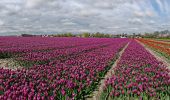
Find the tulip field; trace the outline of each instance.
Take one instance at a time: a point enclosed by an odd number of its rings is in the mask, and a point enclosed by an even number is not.
[[[170,43],[168,42],[154,40],[148,39],[138,39],[139,41],[143,43],[152,48],[163,56],[164,56],[168,59],[170,60]]]
[[[149,52],[145,50],[145,48],[135,41],[132,41],[129,46],[125,51],[122,56],[121,59],[118,64],[115,68],[115,74],[111,76],[113,77],[107,79],[105,82],[105,87],[102,95],[101,98],[107,98],[111,100],[113,99],[118,100],[126,100],[124,99],[132,100],[136,99],[145,100],[169,100],[170,98],[170,73],[169,75],[170,70],[167,69],[166,66],[162,65],[163,64],[155,59]]]
[[[0,100],[83,100],[89,98],[93,93],[100,85],[100,81],[104,80],[105,87],[100,95],[101,100],[132,100],[136,99],[147,100],[153,100],[157,99],[166,100],[170,99],[170,70],[163,63],[159,61],[152,55],[141,45],[134,39],[123,38],[69,38],[61,37],[63,38],[45,37],[0,37],[0,59],[13,59],[17,65],[22,66],[18,69],[14,69],[9,66],[4,66],[0,67]],[[116,60],[120,57],[120,53],[125,46],[128,46],[123,53],[120,60],[114,69],[114,74],[110,78],[104,79],[103,78],[112,67]]]
[[[88,38],[90,39],[74,38],[15,38],[13,37],[7,38],[1,37],[1,53],[3,58],[8,57],[13,57],[17,61],[23,65],[24,65],[22,69],[14,70],[5,69],[1,68],[0,71],[1,84],[0,88],[1,98],[4,99],[30,99],[28,100],[37,99],[44,99],[42,100],[51,99],[51,100],[55,99],[59,100],[63,99],[83,99],[87,95],[91,93],[96,87],[98,82],[110,68],[109,64],[116,59],[118,52],[126,45],[129,40],[127,39],[94,39]],[[27,63],[30,62],[31,64]]]

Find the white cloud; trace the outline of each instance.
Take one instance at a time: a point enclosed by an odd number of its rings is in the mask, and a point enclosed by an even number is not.
[[[105,28],[112,29],[119,29],[121,27],[117,26],[112,26],[114,27],[107,27]]]
[[[153,20],[148,21],[152,24],[153,24],[157,23]]]
[[[79,32],[91,32],[87,29],[79,29]]]
[[[166,16],[157,14],[159,12],[155,10],[151,1],[152,0],[1,0],[0,5],[0,22],[1,28],[0,36],[2,32],[19,32],[23,31],[28,32],[47,31],[49,32],[53,31],[58,32],[82,32],[86,31],[91,32],[111,32],[118,33],[127,32],[125,33],[132,32],[151,32],[157,30],[162,29],[162,24],[166,24],[165,29],[169,27],[170,22],[166,20],[170,20],[169,13],[170,15],[170,8],[168,4],[169,0],[160,1],[162,0],[157,0],[155,1],[163,11],[166,11]]]
[[[4,23],[1,19],[0,22],[0,26],[4,25]]]
[[[138,30],[140,28],[128,28],[131,30]]]
[[[144,17],[145,15],[145,13],[137,11],[135,11],[134,14],[136,17]]]
[[[36,6],[40,4],[41,2],[42,4],[42,0],[26,0],[26,7],[31,8]]]
[[[52,0],[26,0],[25,6],[28,8],[33,8],[39,6],[40,6],[47,3],[48,2]]]
[[[146,11],[146,15],[149,17],[153,17],[155,14],[151,11]]]
[[[63,25],[76,25],[76,23],[72,22],[64,22]]]
[[[132,18],[134,19],[129,19],[128,22],[132,24],[142,24],[143,23],[141,19],[137,18]]]
[[[150,11],[144,11],[146,12],[142,11],[135,11],[134,14],[136,17],[151,17],[155,16],[154,12]]]
[[[28,8],[32,8],[41,7],[45,4],[49,4],[47,3],[54,1],[60,1],[58,0],[26,0],[25,3],[25,7]]]

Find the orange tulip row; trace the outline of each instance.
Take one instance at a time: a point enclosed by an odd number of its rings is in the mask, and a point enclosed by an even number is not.
[[[145,39],[146,41],[154,43],[161,46],[170,47],[170,43],[165,43],[167,42],[160,41],[149,39]]]
[[[146,45],[147,45],[152,48],[156,50],[157,51],[167,54],[168,57],[169,55],[168,59],[170,56],[170,44],[158,41],[149,39],[136,39],[139,41],[145,44]]]

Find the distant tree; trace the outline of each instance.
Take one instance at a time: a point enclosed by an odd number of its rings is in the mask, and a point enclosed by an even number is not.
[[[65,33],[65,36],[68,37],[73,37],[73,34],[71,33]]]
[[[22,37],[33,37],[35,35],[27,34],[21,34]]]
[[[169,30],[165,30],[160,32],[161,34],[165,34],[170,33]]]
[[[133,38],[137,37],[136,36],[136,33],[133,33]]]
[[[105,34],[104,38],[105,37],[108,38],[112,36],[109,34]]]
[[[86,32],[84,32],[83,34],[82,32],[82,37],[90,37],[91,36],[90,33]]]
[[[102,38],[106,37],[104,38],[109,38],[113,37],[113,35],[104,33],[98,33],[100,32],[95,33],[91,33],[85,32],[81,34],[75,34],[77,35],[70,33],[54,34],[50,36],[57,37],[73,37],[77,36],[78,37],[93,37]]]

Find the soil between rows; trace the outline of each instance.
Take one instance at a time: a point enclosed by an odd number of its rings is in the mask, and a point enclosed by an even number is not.
[[[0,59],[0,68],[9,69],[13,70],[17,70],[18,69],[22,67],[20,65],[16,63],[16,61],[11,58],[7,58],[5,59]]]

